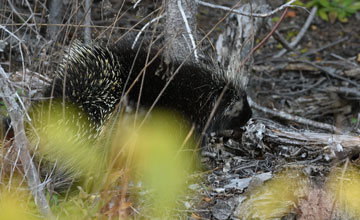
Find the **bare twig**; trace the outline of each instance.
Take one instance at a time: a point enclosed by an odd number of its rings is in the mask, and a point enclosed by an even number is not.
[[[283,47],[290,51],[294,50],[293,49],[287,41],[279,32],[279,31],[276,30],[274,34],[273,33],[273,37],[283,45]]]
[[[137,3],[136,1],[133,7],[135,9],[137,6],[142,0],[138,0]]]
[[[360,88],[360,85],[354,81],[345,77],[341,76],[338,74],[336,74],[336,71],[334,69],[327,67],[320,66],[310,61],[304,60],[299,61],[302,62],[303,62],[311,65],[328,74],[333,77],[338,79],[341,80],[345,81],[352,85],[353,85],[358,88]]]
[[[148,26],[156,21],[157,21],[164,17],[165,15],[166,14],[162,14],[162,15],[153,19],[149,22],[144,25],[136,36],[134,41],[132,45],[132,49],[134,49],[137,42],[140,36]]]
[[[145,16],[135,24],[131,27],[126,29],[128,30],[122,35],[123,36],[119,38],[113,43],[117,43],[120,42],[123,38],[125,36],[130,32],[138,29],[135,29],[136,25],[137,26],[145,20],[149,18],[151,16],[156,13],[161,13],[162,8],[161,7],[154,10]],[[118,19],[114,21],[112,25],[111,25],[114,30],[118,29],[118,27],[115,27],[116,22],[118,22]],[[99,34],[98,38],[104,34],[108,29],[108,27],[100,34]],[[119,18],[120,19],[121,15]]]
[[[310,55],[313,54],[317,53],[328,48],[340,43],[349,39],[348,37],[345,37],[341,38],[337,40],[326,45],[319,48],[314,49],[303,54],[302,57],[305,57]]]
[[[287,63],[287,61],[285,61],[280,64],[276,65],[273,64],[269,65],[254,65],[252,68],[252,70],[259,72],[275,72],[280,70],[285,71],[305,71],[316,72],[320,72],[320,70],[308,64],[302,63]]]
[[[248,97],[248,101],[250,106],[255,109],[263,112],[267,114],[271,114],[272,115],[289,121],[293,121],[296,122],[300,124],[307,125],[318,128],[326,130],[333,132],[341,132],[335,126],[310,120],[299,116],[295,116],[282,111],[277,111],[261,106],[253,101],[250,97]]]
[[[17,15],[20,20],[21,18],[22,24],[23,22],[22,26],[26,25],[33,31],[38,35],[40,35],[35,29],[28,25],[28,22],[32,19],[34,14],[32,13],[30,17],[29,15],[29,18],[25,20],[17,10],[14,6],[11,0],[9,0],[7,1],[9,6],[11,7],[12,11],[13,12]],[[36,29],[36,26],[35,27]]]
[[[329,86],[331,87],[326,87],[324,90],[324,91],[329,92],[334,92],[345,95],[355,96],[356,98],[356,99],[360,100],[360,93],[359,89],[345,87],[341,87]]]
[[[27,148],[28,142],[27,138],[25,134],[24,123],[23,117],[24,113],[21,107],[17,104],[15,95],[16,91],[14,90],[9,82],[7,74],[0,65],[0,89],[1,95],[8,110],[8,113],[11,119],[11,124],[13,128],[15,135],[14,143],[19,153],[19,157],[24,169],[25,176],[28,182],[29,187],[33,194],[35,202],[38,206],[40,213],[47,217],[52,217],[52,214],[49,205],[43,192],[43,185],[42,185],[36,168],[33,162],[28,149]]]
[[[28,0],[25,1],[25,2],[28,7],[29,10],[31,14],[30,16],[34,24],[36,24],[36,20],[34,16],[34,13],[32,9],[30,4],[29,4]],[[35,33],[39,35],[38,30],[36,25],[35,28],[36,32]]]
[[[292,4],[297,0],[292,0],[287,3],[283,5],[282,5],[274,10],[269,12],[260,14],[258,13],[250,13],[244,12],[231,8],[223,6],[215,5],[207,2],[199,1],[199,4],[207,7],[229,11],[232,13],[239,14],[244,16],[255,17],[267,17],[272,15],[284,9],[284,8],[293,7],[299,7],[303,8],[304,7],[293,5]]]
[[[351,65],[355,67],[359,67],[359,65],[355,62],[350,61],[351,57],[350,59],[345,59],[347,58],[341,57],[341,56],[334,53],[330,53],[330,55],[334,57],[343,61],[344,61],[345,65],[346,66]]]
[[[300,41],[305,34],[315,16],[317,11],[317,7],[316,6],[312,8],[311,12],[306,21],[304,25],[298,34],[295,38],[289,45],[292,48],[294,48]],[[279,53],[274,56],[276,58],[280,57],[286,53],[287,51],[287,49],[282,49]]]
[[[22,64],[23,73],[27,72],[26,71],[25,68],[24,57],[21,46],[22,40],[21,40],[13,33],[6,29],[6,27],[5,27],[1,25],[0,24],[0,29],[2,29],[6,32],[12,37],[16,39],[18,42],[19,51],[21,56]],[[25,78],[23,74],[23,80],[24,82],[24,78]]]
[[[112,24],[108,26],[110,27],[108,28],[112,27],[111,28],[109,35],[106,37],[108,37],[107,46],[110,42],[111,36],[112,36],[114,31],[115,31],[115,27],[119,19],[121,19],[126,13],[123,13],[122,10],[125,3],[125,1],[123,1],[120,8],[117,13],[115,18]],[[99,37],[103,35],[102,34],[100,35],[99,36]],[[128,10],[124,11],[126,12]]]

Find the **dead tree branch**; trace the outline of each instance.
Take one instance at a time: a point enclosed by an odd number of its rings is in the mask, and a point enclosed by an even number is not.
[[[263,112],[289,121],[293,121],[297,123],[314,127],[330,131],[331,132],[341,132],[335,126],[311,120],[298,116],[292,115],[282,111],[277,111],[261,106],[256,103],[249,97],[248,96],[248,101],[250,106],[255,109]]]
[[[134,49],[136,44],[138,40],[141,35],[149,25],[159,20],[164,17],[165,14],[163,14],[153,19],[144,25],[136,36],[134,41],[132,45],[132,49]]]
[[[254,43],[254,37],[263,24],[264,19],[260,17],[250,17],[237,14],[231,14],[226,20],[226,28],[224,28],[224,32],[220,35],[216,43],[217,57],[218,61],[222,63],[227,69],[227,73],[229,77],[234,79],[243,89],[246,85],[248,80],[247,69],[242,62],[252,51]],[[242,5],[238,8],[238,4],[232,8],[232,9],[229,13],[236,8],[241,12],[245,12],[250,15],[256,12],[266,13],[270,7],[264,0],[257,0]]]
[[[270,16],[284,9],[284,8],[293,7],[298,7],[300,6],[292,5],[296,0],[292,0],[282,5],[274,10],[270,11],[271,12],[257,13],[249,13],[245,11],[235,9],[223,6],[216,5],[206,2],[202,1],[198,1],[200,5],[216,9],[220,9],[222,10],[229,11],[236,14],[251,17],[260,17],[262,18]]]
[[[304,25],[298,34],[293,41],[288,45],[292,48],[293,48],[297,45],[305,34],[307,30],[312,22],[315,16],[317,11],[317,7],[313,7],[310,14],[307,19]],[[286,53],[287,51],[287,49],[282,49],[279,53],[274,56],[275,58],[280,57]]]
[[[11,85],[7,75],[0,65],[0,95],[3,99],[8,111],[11,120],[11,124],[14,131],[15,137],[14,144],[19,153],[19,157],[22,165],[24,169],[25,176],[27,180],[29,187],[33,194],[35,202],[37,205],[41,214],[47,217],[52,217],[50,207],[43,192],[43,185],[42,185],[36,168],[33,162],[29,151],[27,147],[28,141],[25,133],[24,124],[24,109],[20,107],[16,101],[16,93],[15,89]]]
[[[278,136],[281,137],[303,142],[304,144],[311,145],[324,145],[329,146],[335,151],[340,152],[345,148],[357,148],[360,144],[360,137],[356,136],[348,135],[341,135],[325,133],[320,133],[307,131],[303,132],[296,132],[281,130],[271,130],[273,134]]]

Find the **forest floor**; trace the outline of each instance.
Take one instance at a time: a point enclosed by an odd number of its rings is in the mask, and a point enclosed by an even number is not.
[[[213,135],[201,154],[202,171],[191,175],[187,181],[191,195],[181,199],[182,208],[176,211],[179,219],[300,219],[304,220],[317,219],[358,219],[360,215],[360,191],[352,186],[360,184],[360,178],[358,169],[360,140],[356,139],[360,132],[360,12],[348,18],[347,23],[325,21],[316,16],[298,44],[290,52],[276,56],[285,47],[272,37],[255,53],[247,91],[248,95],[258,106],[253,108],[253,118],[240,132],[226,131]],[[33,35],[33,31],[22,32],[28,55],[25,60],[25,66],[30,68],[32,72],[37,72],[51,77],[63,54],[64,46],[59,43],[53,45]],[[277,31],[289,42],[297,36],[309,15],[309,11],[299,8],[291,8]],[[0,40],[1,65],[9,72],[22,71],[22,61],[12,42],[10,47]],[[226,13],[211,9],[199,7],[199,29],[205,33]],[[93,10],[94,25],[110,25],[116,13],[111,12],[109,16],[104,18],[102,12]],[[129,11],[117,24],[122,27],[130,27],[138,21],[138,13]],[[270,28],[263,28],[256,40],[257,43],[270,32]],[[102,32],[102,28],[94,29],[94,34],[106,39],[108,32]],[[154,9],[154,5],[149,3],[150,7],[142,7],[142,14],[146,14]],[[214,44],[221,26],[209,36]],[[273,8],[278,7],[283,1],[269,1]],[[126,12],[133,4],[126,3],[123,10]],[[116,1],[111,1],[116,9],[122,5]],[[112,36],[115,40],[121,33],[114,31]],[[9,12],[4,12],[3,17],[9,17]],[[137,218],[137,212],[128,211]],[[26,5],[19,11],[25,13]],[[43,34],[43,26],[38,31]],[[220,4],[225,1],[213,1]],[[8,50],[15,50],[8,55]]]
[[[338,189],[339,180],[333,176],[340,171],[349,178],[347,182],[355,185],[359,183],[349,167],[356,166],[359,157],[358,142],[359,127],[360,37],[360,12],[350,17],[347,23],[325,21],[316,16],[299,43],[289,52],[280,56],[276,56],[283,48],[280,42],[272,38],[255,53],[253,70],[250,75],[250,82],[247,89],[249,97],[262,106],[254,110],[253,120],[247,126],[242,138],[221,136],[215,138],[209,146],[217,154],[206,153],[214,171],[207,176],[205,185],[212,186],[205,191],[200,208],[199,216],[210,219],[355,219],[359,219],[359,206],[350,204],[359,200],[355,198],[339,198],[335,192],[342,191]],[[291,9],[277,31],[290,43],[297,35],[311,12],[301,9]],[[356,137],[356,142],[347,148],[345,142],[334,141],[347,149],[341,152],[328,151],[334,145],[331,133],[340,135],[347,134],[352,137],[342,137],[346,139]],[[284,118],[282,112],[319,122],[334,125],[339,131],[331,131],[300,120]],[[279,135],[269,130],[277,130],[293,132],[305,138],[300,141],[293,136]],[[264,28],[257,43],[270,32],[269,28]],[[270,2],[275,7],[280,4],[279,0]],[[252,129],[258,132],[252,136],[247,133]],[[311,137],[318,137],[323,140],[317,142]],[[267,108],[276,111],[265,114]],[[350,193],[357,194],[357,190]],[[247,142],[252,139],[257,141]]]

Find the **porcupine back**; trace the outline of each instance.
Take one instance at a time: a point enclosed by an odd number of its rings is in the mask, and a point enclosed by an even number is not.
[[[74,137],[69,137],[71,142],[82,143],[86,140],[94,141],[98,138],[104,126],[123,96],[136,79],[138,80],[129,91],[127,97],[130,102],[136,103],[140,96],[140,105],[145,108],[149,108],[159,96],[169,79],[164,76],[175,74],[160,97],[155,106],[175,111],[181,114],[191,122],[196,124],[198,133],[202,131],[219,98],[222,97],[214,115],[210,120],[208,131],[223,129],[237,129],[246,123],[251,116],[251,110],[247,102],[244,90],[235,82],[229,80],[221,69],[216,67],[188,62],[183,64],[174,60],[171,64],[164,64],[162,54],[158,55],[156,50],[149,50],[145,47],[133,50],[128,43],[108,46],[94,45],[86,45],[75,42],[69,50],[62,63],[51,85],[45,91],[45,97],[52,97],[52,103],[61,103],[65,102],[65,106],[70,106],[79,110],[81,112],[71,113],[66,121],[59,120],[64,127],[71,124],[76,126]],[[61,175],[78,176],[69,169],[72,163],[66,162],[68,166],[64,168],[60,165],[55,169],[60,170]],[[144,74],[144,78],[141,95],[140,94],[141,81]],[[62,110],[55,110],[60,114]],[[44,171],[47,176],[48,169]],[[222,93],[225,86],[227,89]],[[61,178],[54,178],[56,181]]]
[[[146,74],[140,101],[141,105],[148,107],[152,105],[167,82],[164,75],[168,75],[167,71],[176,71],[182,62],[174,62],[167,66],[163,61],[161,55],[154,59],[156,51],[151,51],[148,60],[148,66],[144,69],[149,50],[143,49],[139,51],[131,49],[129,44],[114,45],[107,47],[96,45],[90,46],[76,43],[65,58],[61,68],[55,80],[55,87],[52,97],[58,98],[63,96],[63,85],[65,85],[65,99],[71,103],[78,106],[89,115],[90,121],[101,126],[112,112],[122,96],[123,91],[127,90],[139,73]],[[237,128],[244,124],[251,116],[251,110],[248,105],[245,92],[236,82],[231,82],[221,69],[192,63],[185,63],[176,74],[158,101],[156,106],[177,111],[202,128],[226,84],[228,87],[219,106],[213,125],[216,128]],[[139,95],[141,77],[130,91],[129,100],[137,102]],[[51,95],[51,88],[44,95]],[[123,87],[128,80],[126,88]],[[236,108],[234,113],[234,103]]]

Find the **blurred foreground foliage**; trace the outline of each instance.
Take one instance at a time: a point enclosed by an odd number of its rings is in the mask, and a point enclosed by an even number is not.
[[[31,220],[42,219],[37,210],[37,208],[30,192],[26,188],[26,184],[20,175],[14,175],[10,178],[12,179],[4,178],[2,183],[7,183],[12,185],[2,184],[0,188],[0,219],[8,220]]]
[[[308,184],[307,178],[299,171],[294,169],[290,169],[281,172],[276,175],[272,179],[248,192],[249,194],[247,199],[240,205],[239,210],[240,219],[260,219],[264,220],[271,219],[279,219],[292,211],[299,198],[303,196],[307,190]]]
[[[36,132],[31,132],[30,142],[36,146],[31,149],[35,152],[37,162],[41,158],[41,165],[55,164],[59,168],[71,174],[71,178],[81,179],[66,195],[48,193],[51,200],[51,209],[59,219],[74,219],[127,218],[134,213],[130,210],[136,209],[140,215],[161,218],[171,218],[179,197],[185,196],[187,176],[194,171],[194,162],[196,157],[194,137],[189,137],[190,128],[181,117],[175,116],[174,112],[154,111],[146,121],[143,117],[127,116],[120,120],[111,120],[95,142],[89,141],[79,128],[87,129],[84,122],[77,121],[74,117],[78,115],[82,118],[81,114],[68,109],[66,114],[61,114],[63,109],[59,109],[58,113],[47,117],[46,110],[42,108],[42,120],[33,122]],[[0,219],[38,219],[37,210],[30,194],[25,190],[26,184],[20,189],[13,180],[15,175],[11,172],[9,180],[4,182],[1,195],[0,214]],[[138,182],[142,186],[136,190],[131,186]],[[7,152],[3,150],[3,158]],[[24,196],[17,196],[25,192]],[[65,121],[63,117],[68,117]]]
[[[351,165],[350,166],[334,167],[332,171],[328,182],[326,186],[329,192],[333,194],[336,199],[337,205],[340,211],[350,219],[360,219],[360,168],[355,166]]]
[[[298,219],[360,219],[360,168],[351,165],[349,166],[334,166],[331,171],[325,182],[321,183],[317,183],[310,181],[308,177],[303,173],[301,169],[287,169],[276,174],[273,179],[252,188],[245,194],[246,198],[239,206],[237,210],[238,217],[243,220],[259,219],[263,220],[280,219],[290,213],[295,213]]]
[[[80,179],[72,189],[65,195],[48,193],[52,211],[58,219],[110,219],[114,218],[125,219],[138,215],[143,218],[173,219],[182,204],[181,199],[191,196],[186,193],[188,176],[195,172],[195,164],[197,160],[196,146],[190,126],[180,117],[173,113],[162,111],[154,111],[145,121],[143,117],[126,115],[117,120],[110,120],[107,126],[103,129],[95,142],[89,140],[81,129],[86,129],[86,122],[80,122],[79,119],[73,120],[75,116],[84,117],[77,112],[68,111],[64,116],[62,110],[48,118],[46,114],[42,115],[43,120],[34,123],[37,133],[33,133],[32,144],[37,144],[33,150],[43,161],[60,166],[65,170],[70,170],[71,178]],[[324,185],[314,185],[301,169],[289,169],[276,173],[271,180],[258,184],[254,180],[244,196],[248,197],[236,209],[240,219],[273,219],[280,218],[288,213],[296,213],[302,216],[315,216],[319,218],[328,219],[335,213],[348,216],[356,219],[360,218],[360,169],[354,166],[333,167]],[[18,167],[10,173],[2,173],[2,181],[0,199],[0,219],[41,219],[32,197],[20,172],[14,172]],[[8,151],[3,147],[1,161],[3,165]],[[66,116],[71,116],[66,121],[62,118]]]

